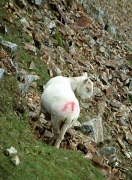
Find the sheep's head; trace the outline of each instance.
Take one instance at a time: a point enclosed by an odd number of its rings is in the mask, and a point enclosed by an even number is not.
[[[89,98],[93,95],[93,83],[89,78],[88,76],[87,78],[87,73],[84,73],[82,77],[82,81],[81,82],[78,86],[76,90],[77,93],[82,99]]]

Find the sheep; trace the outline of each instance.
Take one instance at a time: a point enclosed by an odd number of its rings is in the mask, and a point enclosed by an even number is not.
[[[61,141],[64,139],[64,136],[67,130],[74,125],[74,122],[78,119],[80,112],[79,102],[75,96],[74,92],[76,92],[82,99],[89,98],[92,96],[93,92],[93,82],[87,77],[87,73],[85,73],[81,76],[77,77],[70,77],[56,76],[49,80],[45,86],[44,90],[41,97],[41,107],[40,114],[43,113],[49,113],[51,116],[51,124],[53,128],[54,133],[54,137],[50,144],[53,144],[54,142],[54,146],[59,149]]]

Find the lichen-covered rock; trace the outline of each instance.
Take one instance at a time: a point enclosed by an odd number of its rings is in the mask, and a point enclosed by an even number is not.
[[[8,55],[12,58],[13,55],[17,49],[17,44],[7,41],[2,40],[1,43],[1,44],[5,50],[6,49],[10,54]]]

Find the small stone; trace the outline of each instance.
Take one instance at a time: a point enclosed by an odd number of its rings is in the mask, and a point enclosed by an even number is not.
[[[29,69],[35,69],[35,65],[33,61],[32,61],[30,65]]]
[[[128,77],[127,75],[122,73],[123,74],[120,74],[121,81],[125,81],[129,78]]]
[[[105,48],[102,46],[101,45],[99,49],[100,51],[101,52],[105,52]]]
[[[128,127],[128,123],[126,122],[124,117],[121,117],[118,122],[119,125],[122,126]]]
[[[44,135],[44,137],[48,138],[52,138],[54,134],[51,132],[47,130],[45,130]]]
[[[112,107],[119,108],[121,107],[121,103],[118,101],[114,99],[114,100],[111,101],[110,104]]]
[[[5,49],[10,52],[10,53],[11,58],[13,54],[17,49],[17,45],[14,43],[8,41],[4,41],[4,39],[1,43],[4,48]]]
[[[37,86],[37,83],[36,82],[32,82],[31,86],[34,88],[38,87]]]
[[[102,164],[103,162],[103,157],[98,154],[96,152],[93,154],[92,161],[98,164]]]
[[[56,26],[55,22],[53,21],[51,21],[48,25],[48,27],[50,31],[51,33],[52,31]]]
[[[111,155],[113,156],[110,156],[108,164],[110,165],[115,164],[116,161],[117,163],[117,159],[116,155]]]
[[[107,74],[108,73],[104,72],[101,74],[101,78],[104,84],[107,85],[108,83],[108,79]]]
[[[0,69],[0,82],[4,74],[5,70],[1,68]]]
[[[94,95],[96,95],[98,97],[102,96],[103,94],[100,88],[96,87],[94,89]]]
[[[116,152],[116,148],[112,146],[111,147],[107,147],[104,149],[103,150],[103,154],[107,155],[105,156],[110,156],[114,154]]]
[[[8,152],[9,156],[17,153],[17,151],[14,147],[10,147],[12,148],[5,150]]]
[[[132,93],[132,82],[130,82],[129,88],[129,92],[130,90]]]
[[[25,75],[24,80],[25,78],[25,83],[24,84],[22,83],[19,84],[19,87],[22,93],[26,93],[28,90],[28,89],[33,81],[34,79],[34,75]]]
[[[36,56],[37,55],[37,51],[35,46],[31,45],[32,44],[25,43],[25,46],[24,47],[31,55]]]
[[[22,18],[20,21],[22,25],[26,28],[30,28],[30,26],[28,22],[25,18]]]
[[[18,155],[15,155],[11,160],[13,164],[17,166],[18,164],[19,166],[20,161]]]
[[[96,44],[96,43],[94,39],[89,35],[86,35],[85,37],[87,40],[91,48],[92,47]]]
[[[41,5],[42,1],[43,0],[32,0],[30,1],[36,5]]]

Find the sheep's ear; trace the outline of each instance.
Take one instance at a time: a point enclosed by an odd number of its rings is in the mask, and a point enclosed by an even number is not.
[[[88,76],[84,81],[85,84],[89,79]]]
[[[87,72],[84,72],[82,75],[82,76],[87,77],[88,77]]]

